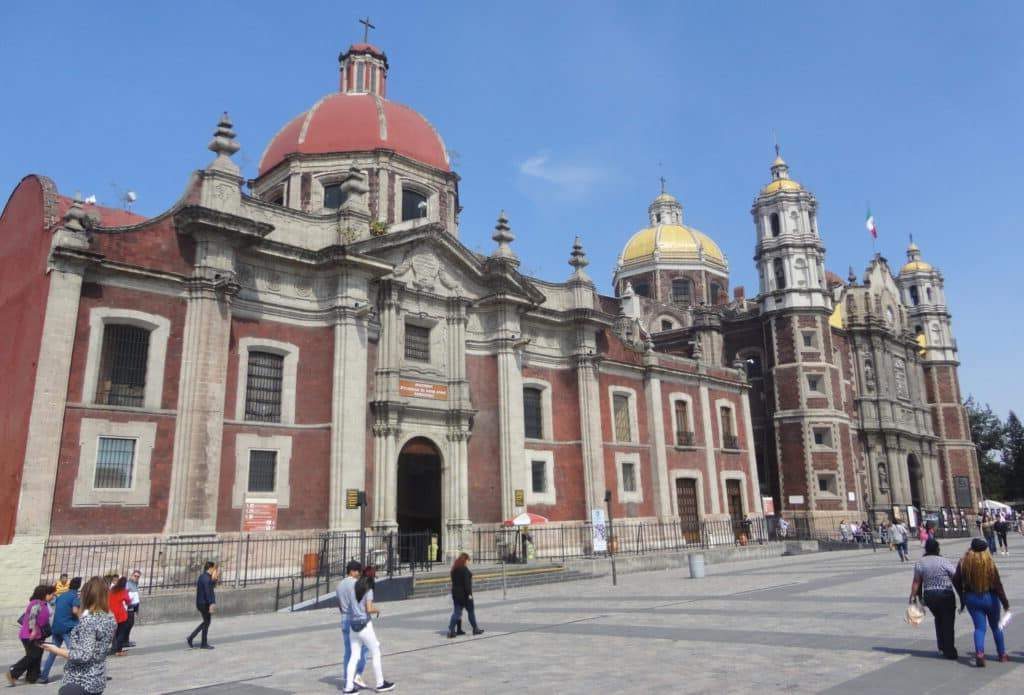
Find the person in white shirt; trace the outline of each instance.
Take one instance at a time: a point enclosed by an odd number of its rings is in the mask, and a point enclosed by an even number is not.
[[[899,554],[901,562],[906,562],[909,558],[908,543],[909,531],[903,521],[898,521],[892,526],[891,533],[892,541],[896,548]]]

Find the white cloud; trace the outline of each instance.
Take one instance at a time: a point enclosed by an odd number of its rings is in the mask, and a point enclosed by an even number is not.
[[[582,164],[557,162],[552,160],[548,153],[542,152],[528,158],[519,165],[519,171],[524,176],[540,180],[553,185],[565,193],[578,194],[586,193],[591,187],[606,178],[606,171],[600,167]]]

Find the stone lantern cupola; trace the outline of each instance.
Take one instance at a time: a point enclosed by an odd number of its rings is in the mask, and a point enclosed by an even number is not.
[[[340,73],[339,88],[342,93],[353,94],[370,94],[382,97],[386,97],[386,83],[388,68],[388,62],[385,53],[377,47],[367,43],[358,43],[352,45],[339,56],[339,67]]]

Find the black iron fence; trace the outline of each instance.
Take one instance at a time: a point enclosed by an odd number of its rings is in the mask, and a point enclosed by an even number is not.
[[[250,534],[224,538],[131,538],[98,543],[94,540],[84,541],[62,539],[48,542],[45,547],[41,572],[42,581],[51,582],[62,573],[85,577],[110,574],[125,574],[136,568],[142,573],[140,588],[145,592],[193,587],[206,561],[218,563],[221,584],[240,587],[292,577],[328,577],[341,575],[346,561],[365,557],[365,562],[378,566],[380,572],[392,575],[411,571],[413,563],[425,570],[440,558],[434,554],[429,533],[367,533],[364,540],[359,532],[324,532],[292,536]]]

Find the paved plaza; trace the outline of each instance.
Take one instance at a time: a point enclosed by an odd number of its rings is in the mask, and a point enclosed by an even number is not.
[[[931,619],[917,629],[902,622],[911,579],[911,563],[900,565],[894,552],[835,552],[710,566],[705,580],[689,580],[685,569],[620,575],[618,588],[606,578],[516,589],[503,602],[500,591],[477,594],[478,616],[486,635],[448,640],[445,636],[449,602],[439,597],[384,604],[377,630],[383,646],[385,675],[402,693],[590,693],[594,692],[747,693],[751,692],[848,693],[1003,693],[1024,691],[1019,665],[1024,661],[1024,617],[1006,630],[1011,664],[992,663],[982,670],[969,666],[971,622],[966,612],[958,616],[959,663],[937,659]],[[183,641],[193,622],[138,627],[132,636],[139,645],[128,657],[111,660],[109,693],[214,693],[228,695],[283,695],[295,693],[338,693],[341,689],[341,638],[336,610],[215,619],[210,635],[216,651],[188,650]],[[1014,535],[1020,554],[998,559],[1012,607],[1024,609],[1024,540]],[[942,548],[947,556],[958,556],[966,547],[966,541],[951,541]],[[18,656],[13,643],[3,643],[8,664]],[[56,692],[58,685],[33,686],[31,692]],[[989,636],[988,654],[996,653]]]

